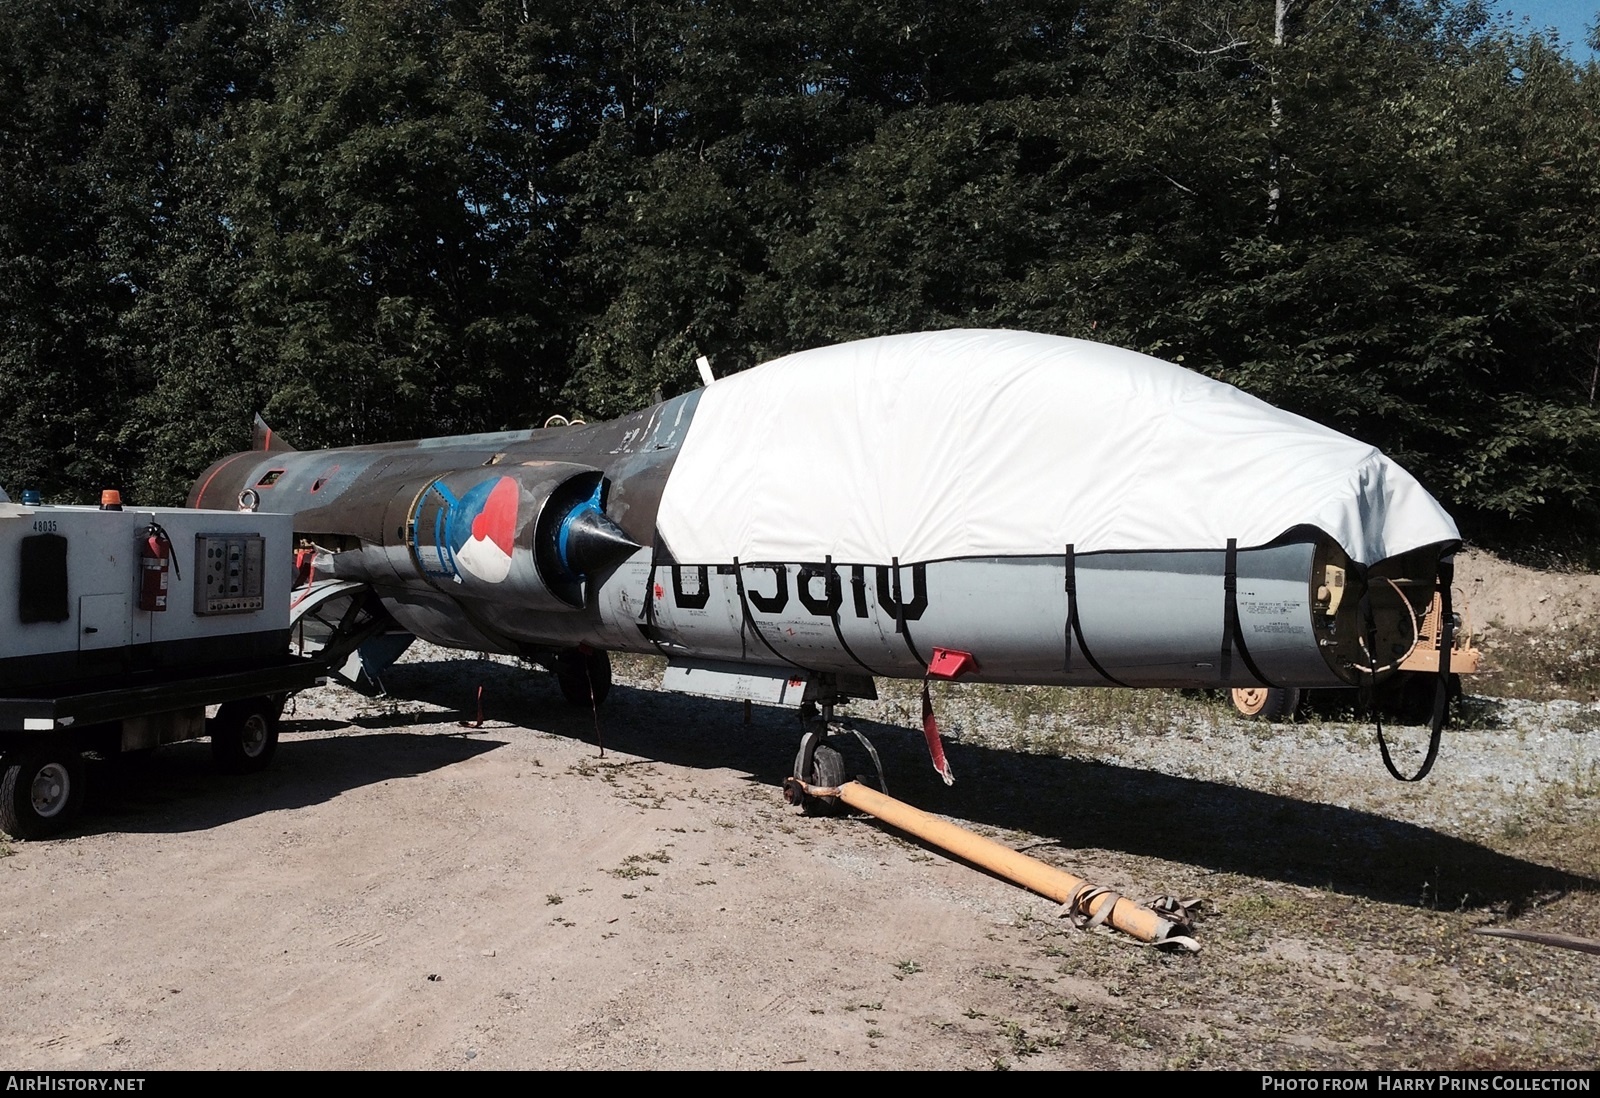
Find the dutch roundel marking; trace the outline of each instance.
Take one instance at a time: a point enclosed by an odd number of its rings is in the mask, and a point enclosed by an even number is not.
[[[477,578],[498,584],[509,575],[515,541],[519,491],[516,481],[508,477],[501,478],[478,485],[461,498],[461,513],[451,517],[450,536],[457,561]]]

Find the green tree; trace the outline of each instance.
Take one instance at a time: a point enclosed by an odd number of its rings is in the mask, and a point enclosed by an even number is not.
[[[9,399],[0,428],[0,481],[80,498],[111,482],[169,501],[201,465],[246,441],[251,410],[306,446],[526,425],[554,411],[614,414],[696,384],[694,358],[707,353],[721,373],[811,345],[888,332],[962,325],[1014,326],[1104,340],[1184,362],[1384,447],[1408,464],[1482,535],[1529,542],[1530,529],[1593,533],[1600,480],[1600,379],[1597,72],[1488,21],[1477,0],[984,1],[936,13],[913,0],[647,0],[638,3],[501,0],[171,0],[156,4],[0,0],[0,280],[0,385]]]
[[[1003,91],[1008,72],[1042,60],[1072,15],[1014,2],[981,3],[934,14],[915,3],[683,3],[626,6],[596,20],[608,33],[593,41],[591,85],[603,90],[594,142],[563,165],[582,226],[569,268],[583,289],[582,322],[576,335],[573,392],[586,405],[609,413],[636,405],[657,387],[671,393],[695,384],[694,358],[707,353],[723,371],[806,345],[818,329],[789,308],[853,309],[846,292],[791,296],[782,284],[831,187],[847,187],[855,156],[886,128],[901,129],[900,118],[945,107],[974,106]],[[873,306],[872,318],[895,312],[887,303]]]
[[[349,2],[330,21],[306,28],[304,42],[277,72],[272,97],[249,104],[229,153],[236,178],[227,213],[242,269],[238,292],[240,351],[270,392],[266,411],[286,434],[307,445],[364,442],[509,425],[550,402],[564,377],[564,362],[548,354],[554,335],[546,318],[553,275],[541,183],[526,162],[538,149],[507,87],[482,49],[496,36],[420,0],[410,4]]]
[[[258,68],[247,46],[254,21],[245,5],[213,2],[67,4],[40,0],[10,0],[0,7],[0,152],[9,168],[0,178],[0,317],[7,335],[0,348],[0,385],[8,407],[0,426],[0,480],[38,487],[54,498],[82,499],[104,485],[131,488],[135,496],[171,497],[139,473],[153,418],[186,424],[194,406],[149,401],[159,379],[194,366],[193,358],[163,359],[161,348],[180,349],[186,338],[172,324],[187,310],[189,334],[209,327],[206,278],[172,286],[169,264],[188,261],[196,229],[215,213],[214,192],[202,166],[216,141],[218,121],[229,100],[251,88]]]

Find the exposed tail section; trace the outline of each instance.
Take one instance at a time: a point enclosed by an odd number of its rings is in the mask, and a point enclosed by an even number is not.
[[[260,415],[256,414],[254,418],[252,451],[293,451],[297,448],[289,444],[276,434]]]

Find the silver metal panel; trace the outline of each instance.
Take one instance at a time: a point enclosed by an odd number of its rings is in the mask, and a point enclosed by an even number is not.
[[[617,567],[598,590],[597,605],[600,620],[596,630],[597,646],[612,650],[648,652],[654,649],[643,631],[647,621],[646,601],[650,583],[650,549],[642,549]]]
[[[385,592],[384,605],[402,628],[416,636],[437,644],[473,651],[483,651],[515,655],[521,653],[513,638],[504,638],[480,626],[463,608],[461,604],[442,595],[405,592]]]
[[[669,662],[663,676],[663,689],[722,699],[755,701],[770,704],[799,703],[812,676],[808,673],[709,661],[674,661]]]
[[[1314,545],[1302,543],[1239,553],[1240,580],[1237,593],[1241,635],[1257,665],[1274,684],[1345,686],[1333,673],[1321,651],[1314,626],[1314,608],[1311,601]],[[1241,679],[1235,685],[1253,685]]]
[[[738,584],[730,565],[721,570],[716,566],[657,565],[651,591],[658,622],[666,622],[671,640],[706,658],[779,664],[753,636],[749,636],[743,622]]]
[[[264,608],[264,585],[263,566],[264,538],[257,534],[200,534],[195,537],[195,556],[198,566],[194,571],[193,612],[202,615],[250,613]]]
[[[1254,684],[1244,652],[1234,642],[1224,679],[1225,554],[1222,550],[1088,555],[1076,559],[1077,602],[1084,644],[1072,642],[1069,660],[1065,556],[957,560],[898,567],[892,565],[760,564],[651,565],[651,551],[642,549],[607,577],[582,613],[554,615],[529,607],[407,595],[390,601],[403,627],[442,644],[499,651],[587,644],[614,650],[661,651],[676,663],[703,661],[751,669],[774,681],[800,668],[823,673],[919,677],[936,646],[973,654],[977,681],[1074,685],[1106,685],[1087,657],[1085,646],[1112,678],[1131,685],[1163,688]],[[1311,575],[1318,545],[1311,540],[1238,553],[1236,596],[1240,637],[1262,674],[1275,685],[1308,687],[1341,685],[1316,636]],[[711,690],[714,696],[771,697],[746,684],[734,696]]]
[[[1100,679],[1079,657],[1076,676],[1067,676],[1065,642],[1067,615],[1064,558],[1003,558],[937,562],[927,566],[928,607],[919,619],[907,624],[924,659],[935,646],[972,653],[980,665],[974,678],[1027,683],[1096,683]]]

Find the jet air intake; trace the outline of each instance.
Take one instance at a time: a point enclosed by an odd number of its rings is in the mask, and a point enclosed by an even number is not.
[[[541,542],[540,547],[540,561],[551,560],[557,563],[565,576],[581,580],[616,566],[642,547],[604,514],[602,497],[606,482],[598,477],[591,495],[568,511],[555,527],[555,542],[553,551]],[[584,478],[575,478],[570,484],[578,484]]]
[[[587,582],[641,548],[603,513],[607,483],[599,469],[565,462],[531,462],[514,466],[487,466],[432,478],[394,497],[396,505],[406,500],[404,521],[388,523],[385,533],[398,532],[403,538],[409,572],[449,595],[513,603],[531,610],[575,610],[584,607]],[[392,552],[390,564],[405,568]]]

